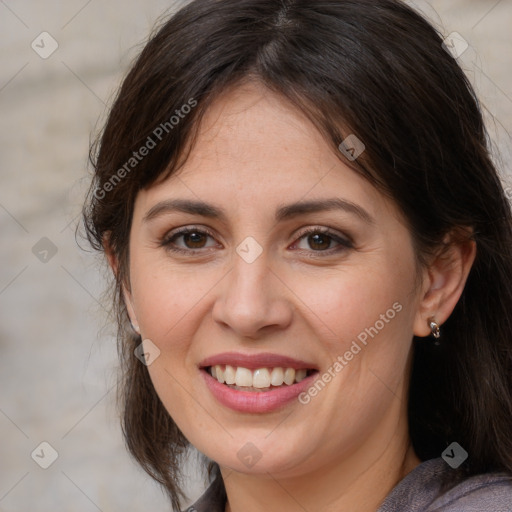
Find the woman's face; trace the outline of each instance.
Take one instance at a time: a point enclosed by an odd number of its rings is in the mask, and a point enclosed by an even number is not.
[[[417,276],[411,237],[394,205],[339,159],[308,120],[286,102],[262,87],[245,85],[226,94],[214,103],[204,120],[195,147],[181,171],[137,195],[130,238],[130,291],[125,294],[133,321],[139,323],[146,350],[159,355],[148,367],[155,389],[169,413],[192,444],[222,466],[244,472],[288,476],[299,475],[363,453],[377,460],[391,443],[407,444],[406,393],[413,325],[418,314]]]

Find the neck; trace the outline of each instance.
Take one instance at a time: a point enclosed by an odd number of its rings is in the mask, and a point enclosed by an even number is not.
[[[376,449],[382,442],[382,438],[376,439],[376,443],[370,442],[360,449],[327,467],[323,466],[317,470],[291,478],[282,478],[277,474],[273,475],[269,473],[259,475],[239,473],[225,468],[221,468],[228,499],[226,512],[257,512],[263,510],[285,510],[291,512],[303,512],[307,510],[326,512],[375,512],[381,503],[395,485],[420,463],[403,432],[399,428],[383,450]]]

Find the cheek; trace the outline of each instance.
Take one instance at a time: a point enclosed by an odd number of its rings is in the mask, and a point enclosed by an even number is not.
[[[354,430],[364,432],[363,424],[372,425],[407,385],[405,380],[411,344],[415,306],[411,292],[414,286],[415,266],[407,260],[398,265],[392,257],[375,264],[357,267],[308,282],[302,281],[304,287],[297,286],[297,295],[303,294],[305,306],[302,310],[324,350],[328,353],[331,364],[330,369],[333,376],[328,385],[329,402],[336,405],[318,413],[328,415],[328,423],[350,425]]]
[[[200,396],[196,388],[199,383],[197,377],[198,372],[193,357],[193,341],[197,335],[197,330],[208,313],[208,294],[219,278],[207,273],[187,273],[171,268],[167,264],[137,265],[138,261],[134,259],[134,266],[132,288],[137,310],[137,316],[143,337],[152,341],[161,352],[148,369],[153,385],[164,405],[180,428],[190,434],[190,425],[194,424],[196,429],[202,420],[207,420],[204,416],[205,410],[198,406],[192,396]]]
[[[149,337],[153,336],[157,339],[164,339],[166,334],[181,329],[190,323],[190,318],[194,317],[202,308],[209,291],[217,280],[217,272],[205,272],[199,273],[175,268],[165,261],[152,261],[143,255],[132,262],[132,288],[137,317],[144,335]]]
[[[409,305],[413,280],[412,268],[403,272],[379,265],[374,266],[379,269],[377,273],[366,267],[354,268],[341,272],[296,279],[293,291],[301,299],[303,315],[315,326],[315,330],[329,346],[329,353],[335,357],[342,351],[348,350],[351,341],[358,339],[364,343],[365,339],[373,339],[377,334],[388,335],[401,333],[403,337],[408,325],[412,332],[412,309]]]
[[[325,396],[311,399],[316,414],[335,429],[342,425],[348,437],[361,440],[385,416],[387,411],[406,390],[407,367],[411,344],[414,306],[411,302],[411,291],[414,275],[412,269],[392,273],[389,268],[379,267],[378,275],[367,269],[330,276],[326,283],[317,282],[315,287],[309,286],[310,293],[303,311],[318,338],[323,349],[327,350],[332,365],[324,372],[327,382]],[[328,445],[328,449],[339,450],[338,441],[333,439]],[[331,405],[322,408],[321,401]]]

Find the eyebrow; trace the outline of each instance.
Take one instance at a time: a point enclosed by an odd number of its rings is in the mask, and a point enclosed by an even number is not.
[[[303,201],[281,206],[277,209],[275,217],[276,221],[281,221],[291,219],[304,214],[326,211],[339,210],[350,213],[355,215],[368,224],[373,224],[375,221],[371,215],[364,209],[358,205],[349,201],[338,198],[331,198],[329,199]],[[200,201],[177,199],[161,201],[152,207],[144,216],[143,222],[148,222],[153,219],[162,215],[174,212],[180,212],[192,214],[220,220],[225,222],[227,217],[223,210],[211,204]]]
[[[147,222],[159,216],[176,211],[186,213],[204,216],[204,217],[213,218],[225,221],[226,217],[222,210],[210,204],[200,201],[175,199],[171,200],[165,200],[158,203],[149,210],[145,215],[142,222]]]
[[[364,209],[355,203],[339,198],[332,198],[328,199],[303,201],[280,207],[276,213],[276,220],[281,221],[305,214],[310,213],[315,213],[325,211],[339,210],[350,213],[355,215],[368,224],[372,224],[375,222],[372,216]]]

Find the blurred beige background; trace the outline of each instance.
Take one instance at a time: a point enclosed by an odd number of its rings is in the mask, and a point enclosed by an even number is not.
[[[155,22],[165,10],[175,10],[179,2],[119,0],[30,1],[0,0],[0,118],[0,236],[0,512],[95,511],[170,511],[170,507],[157,486],[131,461],[123,447],[115,404],[116,349],[112,330],[101,304],[104,272],[97,257],[78,248],[74,235],[83,196],[88,183],[87,153],[91,133],[99,127],[121,78]],[[458,59],[477,89],[484,105],[490,133],[502,157],[499,164],[507,183],[512,183],[512,35],[512,0],[419,0],[412,3],[422,10],[445,35],[457,31],[470,45]],[[201,478],[190,477],[191,499],[201,492]]]

